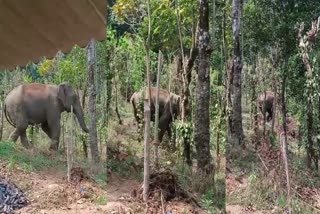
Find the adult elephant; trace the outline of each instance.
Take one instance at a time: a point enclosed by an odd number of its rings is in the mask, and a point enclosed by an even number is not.
[[[20,85],[16,87],[6,96],[4,108],[4,112],[7,120],[15,129],[10,136],[10,140],[15,141],[20,137],[21,142],[25,147],[29,147],[30,145],[26,135],[26,130],[28,125],[41,124],[41,128],[48,136],[51,140],[50,150],[57,150],[59,146],[60,130],[60,123],[61,113],[65,111],[70,112],[73,105],[74,114],[75,114],[83,131],[88,132],[84,119],[84,114],[78,97],[69,83],[65,82],[58,85],[34,83]]]
[[[177,118],[178,115],[180,115],[181,103],[181,98],[178,94],[170,93],[168,91],[163,89],[159,89],[159,133],[158,138],[159,136],[159,142],[162,142],[163,137],[166,131],[168,134],[169,138],[171,138],[172,134],[170,125],[173,120]],[[147,96],[147,87],[146,90],[142,90],[134,93],[131,97],[130,101],[132,105],[134,115],[136,120],[138,124],[142,122],[143,112],[143,100],[142,98]],[[151,104],[150,108],[151,114],[151,121],[155,121],[155,114],[156,94],[157,90],[155,87],[151,87]]]
[[[258,106],[263,115],[266,116],[266,119],[268,122],[272,119],[273,115],[274,96],[274,92],[270,91],[265,91],[259,95],[257,100]]]

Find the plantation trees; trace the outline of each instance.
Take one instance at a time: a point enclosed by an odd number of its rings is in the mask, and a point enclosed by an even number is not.
[[[91,156],[95,163],[98,163],[100,159],[99,157],[97,133],[96,120],[96,99],[95,78],[94,66],[95,54],[95,41],[92,39],[89,43],[87,47],[87,60],[88,82],[89,93],[88,104],[88,110],[90,119],[89,132],[89,136],[88,140],[90,145],[91,155]]]
[[[242,95],[241,88],[241,79],[242,63],[241,59],[240,40],[240,35],[239,37],[240,29],[240,18],[241,8],[239,0],[233,0],[232,7],[232,20],[233,42],[233,59],[229,78],[231,94],[232,99],[231,100],[232,113],[231,116],[232,117],[229,129],[230,133],[229,140],[229,142],[235,142],[241,145],[245,144],[244,143],[244,137],[242,125],[242,114],[241,99]]]
[[[198,74],[196,90],[196,98],[195,121],[194,140],[196,145],[197,151],[197,162],[198,169],[204,172],[208,173],[212,172],[213,168],[211,161],[210,146],[210,119],[209,115],[210,93],[210,79],[209,62],[211,51],[209,48],[210,43],[209,34],[209,5],[207,0],[199,0],[199,32],[198,41],[199,59]]]

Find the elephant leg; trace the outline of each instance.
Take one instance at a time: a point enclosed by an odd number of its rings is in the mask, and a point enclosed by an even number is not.
[[[19,130],[20,135],[20,139],[23,146],[27,148],[29,148],[31,145],[28,140],[26,133],[26,129],[22,129],[24,130]]]
[[[60,115],[56,115],[55,117],[52,117],[48,119],[48,130],[50,130],[50,135],[51,141],[50,150],[54,150],[57,151],[59,147],[60,129]]]
[[[16,142],[20,135],[18,129],[16,129],[10,134],[9,138],[11,141]]]
[[[42,130],[46,133],[49,138],[51,139],[51,132],[47,123],[45,123],[41,124],[41,126]]]

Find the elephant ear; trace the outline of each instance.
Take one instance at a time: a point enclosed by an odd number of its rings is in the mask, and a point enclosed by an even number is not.
[[[58,99],[65,108],[66,106],[67,97],[66,92],[66,85],[65,83],[61,83],[59,86],[58,97]]]

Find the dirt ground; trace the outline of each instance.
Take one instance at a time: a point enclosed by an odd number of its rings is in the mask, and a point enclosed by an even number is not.
[[[200,214],[208,212],[198,209],[182,201],[158,202],[151,201],[146,204],[132,195],[133,191],[142,185],[133,178],[124,178],[112,172],[108,176],[107,190],[101,188],[93,180],[87,179],[69,185],[66,178],[66,173],[61,170],[50,168],[35,172],[27,172],[18,167],[12,167],[6,162],[0,160],[0,176],[5,178],[11,182],[13,182],[24,191],[29,201],[29,205],[19,210],[14,211],[18,214],[79,214],[93,214],[102,213],[125,214],[130,213],[134,214],[145,213],[162,213],[162,208],[175,214],[184,213],[196,213]],[[133,124],[125,120],[124,126],[129,126],[117,130],[117,139],[126,140],[126,130],[133,130]]]
[[[60,172],[50,170],[50,169],[42,171],[38,173],[30,172],[32,173],[25,172],[19,168],[13,169],[9,169],[5,163],[0,162],[0,176],[3,177],[19,186],[25,193],[29,201],[29,205],[15,212],[18,214],[33,214],[37,213],[46,214],[54,214],[75,213],[79,214],[92,213],[107,213],[108,207],[106,206],[100,206],[96,205],[91,201],[94,196],[90,196],[90,194],[95,195],[106,195],[106,192],[100,189],[93,183],[84,181],[77,184],[71,185],[66,182],[66,176]],[[84,187],[85,191],[80,192],[80,187]]]

